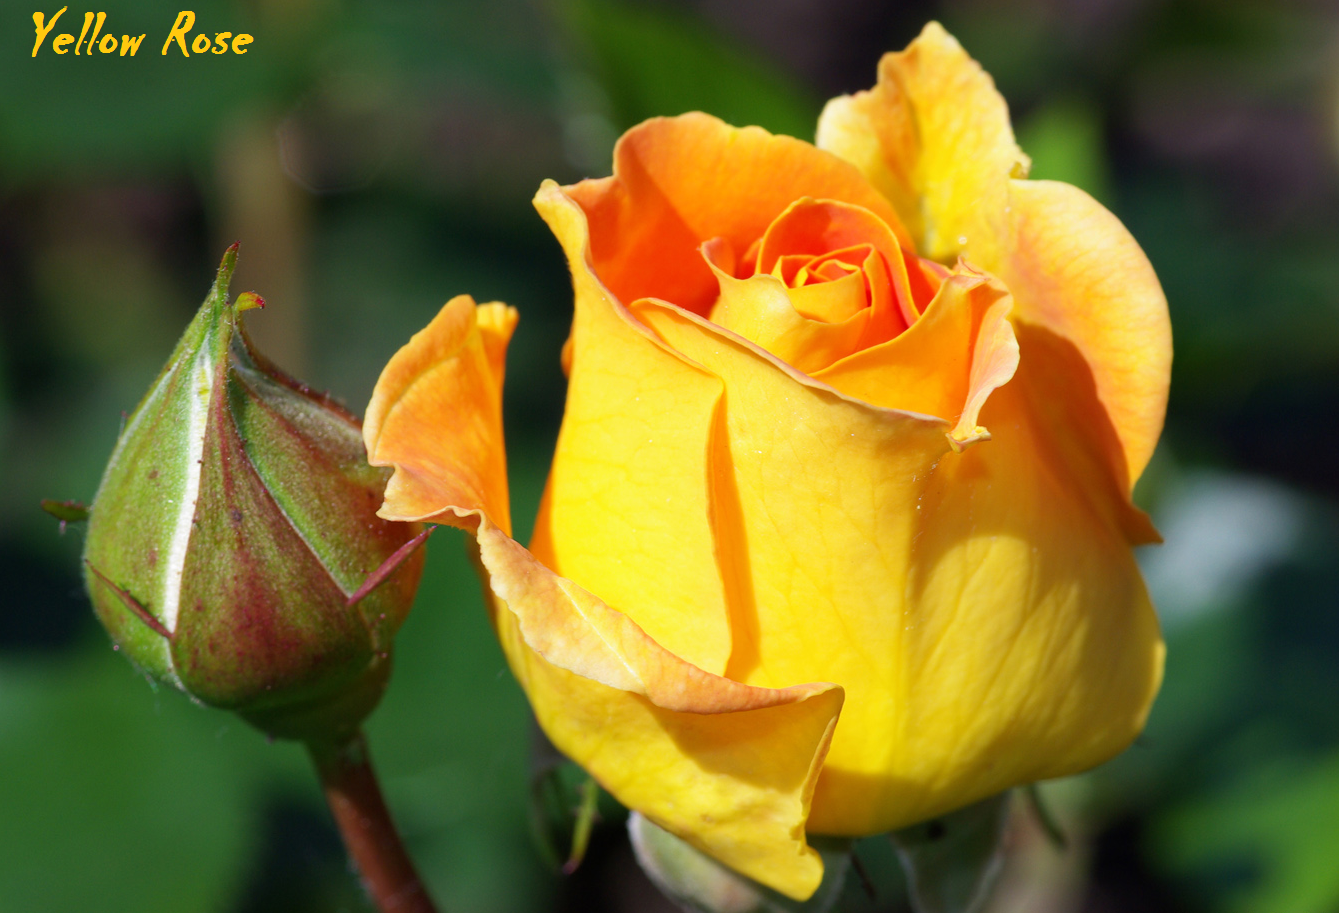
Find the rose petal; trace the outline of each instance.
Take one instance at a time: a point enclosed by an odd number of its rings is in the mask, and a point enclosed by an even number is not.
[[[932,21],[904,51],[886,54],[881,60],[875,89],[830,100],[819,120],[817,144],[854,163],[888,197],[913,235],[917,252],[945,264],[965,252],[988,269],[993,269],[1007,238],[1006,202],[1008,177],[1025,177],[1030,163],[1015,143],[1005,102],[996,90],[992,79],[939,24]]]
[[[1016,298],[1019,318],[1043,326],[1074,344],[1092,370],[1096,395],[1117,435],[1109,462],[1127,493],[1134,485],[1151,456],[1162,430],[1169,387],[1172,352],[1171,330],[1166,301],[1157,278],[1143,251],[1116,217],[1081,190],[1066,184],[1048,181],[1012,181],[1011,188],[1013,243],[1009,258],[999,269]]]
[[[369,459],[375,466],[394,462],[398,468],[387,487],[379,515],[390,520],[433,520],[450,505],[471,504],[508,525],[510,516],[501,419],[501,400],[505,349],[517,319],[515,310],[497,302],[476,307],[472,298],[464,295],[454,298],[390,360],[379,379],[366,411],[363,432]]]
[[[809,822],[811,833],[876,833],[906,825],[1024,782],[1079,772],[1121,751],[1140,729],[1160,680],[1163,647],[1119,514],[1097,509],[1110,501],[1087,491],[1111,483],[1102,470],[1076,478],[1073,457],[1057,452],[1036,407],[1057,381],[1082,386],[1084,376],[1049,377],[1032,370],[1020,391],[1017,379],[992,393],[981,414],[997,431],[991,444],[939,459],[931,439],[918,436],[943,425],[874,427],[854,422],[840,398],[815,411],[805,404],[822,386],[792,373],[762,352],[692,315],[662,303],[641,301],[632,310],[679,350],[721,375],[726,383],[726,435],[737,508],[718,505],[718,537],[741,582],[732,591],[745,605],[727,675],[759,686],[812,678],[814,669],[843,684],[849,697],[815,794]],[[997,329],[1007,327],[997,300],[985,310]],[[1062,362],[1051,357],[1036,359],[1041,367]]]
[[[632,319],[589,270],[585,219],[580,209],[551,181],[543,186],[535,203],[567,251],[576,289],[576,309],[571,340],[573,356],[564,421],[532,547],[544,563],[623,610],[666,648],[705,670],[723,672],[731,649],[728,615],[711,526],[710,484],[706,467],[709,438],[721,392],[719,380],[674,354]],[[645,580],[673,579],[674,587],[648,588]],[[549,534],[554,526],[565,531],[558,539]]]
[[[868,307],[862,308],[841,322],[831,323],[806,317],[797,310],[794,297],[800,290],[787,288],[781,280],[765,273],[739,280],[717,269],[720,293],[710,319],[715,323],[749,340],[800,371],[813,372],[857,350],[865,337],[872,312]],[[862,274],[854,274],[848,278],[810,288],[827,298],[858,294],[864,299],[866,283]]]
[[[1122,530],[1131,546],[1163,541],[1146,513],[1132,504],[1122,471],[1113,471],[1113,460],[1119,460],[1120,448],[1117,434],[1097,396],[1095,376],[1091,366],[1073,343],[1041,326],[1019,321],[1014,328],[1029,368],[1025,376],[1029,389],[1028,401],[1036,432],[1046,438],[1046,447],[1075,480],[1076,489],[1088,499],[1093,510]]]
[[[848,320],[870,307],[866,286],[866,279],[862,269],[842,270],[835,261],[829,261],[821,265],[810,275],[818,280],[788,289],[788,294],[794,309],[805,318],[827,324],[837,324]],[[876,251],[868,251],[868,257],[862,259],[879,256]]]
[[[877,216],[861,207],[834,201],[803,198],[794,202],[768,227],[755,255],[757,275],[738,279],[728,267],[734,264],[733,247],[722,237],[703,244],[703,255],[719,281],[719,294],[709,319],[749,340],[802,372],[813,373],[852,353],[897,335],[919,314],[913,295],[930,291],[922,276],[913,287],[897,238]],[[803,285],[802,273],[827,265],[846,267],[834,281]],[[860,272],[849,272],[849,263],[861,263]]]
[[[794,138],[772,135],[757,127],[735,128],[705,114],[693,113],[678,117],[652,119],[625,133],[616,147],[613,177],[584,181],[566,190],[588,215],[592,265],[605,285],[622,303],[648,296],[664,298],[705,316],[716,298],[716,281],[697,252],[703,242],[722,236],[738,251],[746,251],[786,207],[800,197],[841,200],[867,208],[889,225],[907,247],[911,242],[891,205],[850,163]]]
[[[872,334],[879,341],[891,337],[913,322],[919,312],[902,250],[892,229],[877,214],[859,206],[839,201],[802,198],[794,202],[770,224],[761,241],[757,257],[757,272],[773,272],[775,264],[783,257],[804,253],[814,258],[868,244],[881,255],[883,261],[881,270],[868,270],[871,286],[890,281],[897,314],[876,313],[873,317],[878,327]]]
[[[920,251],[944,262],[961,252],[1006,282],[1014,296],[1017,318],[1043,325],[1075,344],[1092,368],[1099,402],[1105,407],[1119,444],[1110,461],[1127,496],[1151,455],[1163,425],[1170,376],[1171,340],[1165,297],[1142,251],[1116,218],[1076,187],[1045,181],[1022,181],[1029,162],[1014,142],[1006,105],[990,78],[941,27],[932,22],[904,53],[885,55],[880,64],[878,85],[870,91],[831,100],[819,121],[818,144],[853,162],[891,199],[920,243]]]
[[[811,277],[810,282],[829,282],[839,280],[853,273],[860,271],[859,267],[853,266],[831,256],[825,256],[814,261],[817,265],[810,268]]]
[[[813,683],[775,690],[746,686],[705,672],[664,649],[629,618],[547,568],[500,529],[488,508],[505,504],[505,468],[500,436],[490,440],[487,431],[500,425],[501,354],[514,318],[489,306],[477,310],[464,298],[453,301],[389,363],[374,395],[365,429],[371,463],[395,467],[385,514],[412,513],[473,531],[498,607],[495,618],[504,649],[543,726],[560,749],[579,759],[616,797],[727,864],[799,900],[811,894],[823,876],[821,859],[803,840],[809,802],[843,700],[842,688]],[[652,760],[658,777],[642,775]]]
[[[811,832],[877,833],[929,817],[1022,782],[1081,771],[1122,750],[1139,730],[1160,678],[1162,643],[1119,513],[1097,509],[1111,500],[1089,494],[1111,482],[1102,469],[1076,478],[1074,457],[1055,450],[1033,400],[1048,401],[1056,383],[1082,387],[1084,376],[1040,376],[1060,359],[1040,356],[1022,394],[1005,385],[992,394],[981,413],[998,430],[991,445],[906,466],[934,449],[904,426],[878,444],[878,428],[836,428],[842,408],[806,409],[806,380],[695,316],[661,303],[642,300],[632,310],[679,350],[724,377],[727,433],[739,513],[718,506],[720,547],[737,566],[750,629],[737,630],[728,676],[759,685],[812,678],[814,668],[843,684],[849,697],[810,812]],[[924,317],[969,339],[1003,334],[1006,341],[974,347],[1004,354],[986,365],[1012,364],[1013,346],[1004,291],[986,277],[959,275],[944,284],[974,320]],[[969,390],[973,373],[960,363]]]
[[[805,254],[814,258],[830,252],[867,244],[871,245],[891,260],[901,255],[896,238],[888,226],[869,210],[841,201],[802,198],[794,201],[768,227],[762,238],[757,259],[757,271],[770,273],[776,260],[783,255]]]
[[[717,537],[722,558],[734,568],[734,645],[727,676],[764,687],[809,680],[816,668],[846,688],[848,699],[819,784],[835,771],[873,786],[858,804],[841,795],[841,807],[813,808],[812,815],[842,833],[874,833],[883,821],[899,821],[901,800],[885,777],[904,763],[902,720],[915,696],[905,672],[903,616],[923,492],[941,460],[952,462],[944,421],[860,403],[792,370],[757,348],[700,318],[666,304],[643,299],[632,311],[677,349],[722,377],[726,385],[723,446],[716,459],[722,495],[717,508]]]
[[[1038,403],[1051,397],[1056,378],[1037,374],[1035,331],[1021,328],[1022,359],[1015,379],[992,395],[981,414],[994,433],[992,442],[942,462],[925,492],[902,623],[906,681],[915,682],[915,692],[899,714],[900,749],[895,762],[873,781],[836,769],[821,780],[810,825],[817,833],[850,819],[827,817],[831,808],[855,813],[872,805],[898,810],[896,819],[870,820],[870,826],[891,827],[929,817],[1017,784],[1072,774],[1099,764],[1127,747],[1140,731],[1160,682],[1164,650],[1156,619],[1119,517],[1098,508],[1087,488],[1111,484],[1103,469],[1077,476],[1072,461],[1052,446],[1050,429],[1038,417]],[[1081,386],[1082,373],[1063,378]],[[848,685],[852,708],[860,696]]]
[[[831,686],[809,686],[772,693],[780,699],[732,712],[705,687],[701,693],[718,712],[670,711],[633,692],[615,689],[545,661],[525,643],[516,614],[500,612],[498,631],[508,658],[549,738],[566,754],[577,759],[612,795],[694,846],[748,876],[795,899],[807,899],[821,882],[823,867],[817,853],[804,842],[811,797],[842,705],[843,689]]]
[[[910,329],[893,339],[856,353],[814,374],[816,378],[851,396],[877,405],[941,416],[957,423],[950,434],[957,448],[989,436],[977,423],[978,414],[991,392],[1010,380],[1018,363],[1019,350],[1007,318],[1012,302],[1002,283],[988,276],[965,267],[944,282],[926,311]]]

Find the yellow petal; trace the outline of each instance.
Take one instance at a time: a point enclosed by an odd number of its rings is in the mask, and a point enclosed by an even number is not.
[[[497,302],[476,307],[471,297],[462,295],[445,304],[437,316],[390,360],[379,379],[367,409],[363,432],[370,463],[397,467],[387,489],[379,516],[394,520],[436,520],[452,505],[484,510],[506,528],[510,521],[501,413],[505,350],[517,319],[515,310]]]
[[[825,281],[799,285],[788,289],[789,296],[796,311],[806,318],[830,324],[837,324],[850,319],[869,307],[869,303],[863,271],[858,269],[840,270],[835,260],[824,266],[838,267],[834,269],[820,269],[817,274],[823,276]],[[823,274],[838,272],[842,274],[829,276]],[[874,257],[875,253],[871,252],[869,256]]]
[[[505,650],[544,727],[558,747],[585,765],[616,797],[732,867],[799,900],[814,892],[822,877],[822,860],[804,842],[809,803],[842,703],[842,689],[829,684],[803,684],[776,690],[750,687],[703,671],[665,649],[630,619],[569,580],[558,576],[505,534],[506,494],[499,397],[504,350],[515,316],[498,305],[476,309],[468,298],[455,299],[390,361],[374,393],[365,428],[370,462],[394,467],[385,514],[412,514],[472,531],[498,607],[494,616]],[[648,763],[654,763],[657,777],[644,776]]]
[[[1019,320],[1015,326],[1023,361],[1027,363],[1026,381],[1032,426],[1058,461],[1055,468],[1067,470],[1077,489],[1089,502],[1093,510],[1123,532],[1130,546],[1162,541],[1148,516],[1131,502],[1120,458],[1120,442],[1106,410],[1099,400],[1093,368],[1072,342],[1044,327]]]
[[[715,323],[749,340],[802,372],[811,373],[854,352],[866,333],[872,309],[864,307],[837,324],[809,318],[797,310],[797,297],[812,308],[814,304],[810,299],[820,295],[830,299],[844,294],[865,296],[865,281],[862,274],[854,273],[842,279],[800,289],[789,289],[775,276],[764,274],[738,279],[711,265],[718,279],[720,294],[710,319]]]
[[[675,355],[633,320],[590,271],[586,222],[583,212],[551,181],[536,196],[536,205],[559,239],[569,258],[576,294],[571,364],[566,411],[532,548],[545,564],[624,611],[669,651],[708,671],[722,673],[731,649],[728,615],[711,526],[708,447],[721,387],[719,380]],[[646,580],[673,579],[674,587],[648,587]]]
[[[1018,347],[1007,318],[1012,302],[1001,282],[965,266],[945,280],[922,316],[908,330],[893,339],[856,353],[816,373],[814,377],[853,397],[880,406],[939,416],[956,422],[951,434],[955,446],[959,447],[988,436],[977,423],[978,414],[990,393],[1011,378],[1018,363]]]
[[[509,661],[547,735],[561,751],[576,760],[616,798],[730,867],[795,899],[807,899],[820,884],[823,868],[820,858],[805,842],[805,825],[814,788],[842,705],[843,689],[830,685],[804,685],[778,690],[751,688],[695,669],[658,646],[625,617],[568,581],[556,578],[506,537],[485,533],[480,536],[481,552],[497,593],[507,597],[511,612],[499,612],[499,634]]]
[[[1105,469],[1064,454],[1054,444],[1048,414],[1056,382],[1082,386],[1084,375],[1055,377],[1045,373],[1058,364],[1083,367],[1083,360],[1041,356],[1021,393],[1012,382],[993,391],[980,413],[996,434],[988,445],[945,456],[944,423],[851,403],[786,370],[762,352],[681,310],[644,300],[632,310],[668,342],[725,379],[726,425],[736,509],[718,503],[718,539],[742,581],[734,592],[746,603],[727,675],[760,687],[821,677],[841,683],[849,696],[817,789],[809,821],[810,832],[848,834],[877,833],[915,822],[1024,782],[1079,772],[1122,750],[1140,729],[1161,675],[1162,642],[1119,513],[1100,489],[1112,483]],[[998,286],[980,282],[979,320],[958,332],[1005,356],[986,360],[997,368],[1014,349]],[[950,288],[970,284],[960,275],[944,283]],[[1009,343],[979,340],[1003,331]]]
[[[807,683],[779,689],[752,687],[701,670],[664,649],[623,613],[553,572],[491,522],[483,511],[452,507],[434,519],[472,530],[496,605],[494,618],[503,649],[544,731],[558,749],[581,764],[614,797],[737,871],[799,901],[809,898],[823,878],[823,863],[804,838],[811,800],[843,703],[843,688],[829,683]]]
[[[941,27],[932,22],[904,52],[884,56],[875,89],[831,100],[819,121],[818,144],[853,162],[892,201],[918,241],[920,252],[946,263],[960,252],[1004,281],[1015,298],[1015,318],[1044,326],[1073,343],[1091,366],[1099,399],[1118,440],[1110,462],[1126,497],[1149,460],[1163,425],[1170,374],[1171,338],[1165,298],[1143,252],[1116,218],[1077,188],[1053,182],[1023,180],[1029,162],[1014,142],[1006,105],[990,78]]]
[[[772,135],[757,127],[734,128],[707,114],[693,113],[674,118],[654,118],[625,133],[616,146],[613,177],[582,182],[566,189],[589,217],[592,266],[609,290],[623,303],[647,296],[659,297],[706,315],[715,299],[716,282],[697,252],[702,242],[725,237],[736,251],[745,251],[783,210],[799,197],[839,200],[869,209],[892,228],[906,247],[912,245],[893,208],[850,163],[795,138]]]
[[[1171,330],[1166,301],[1157,278],[1143,251],[1116,217],[1080,189],[1053,181],[1015,181],[1011,183],[1012,243],[1008,260],[1000,264],[1000,273],[1015,296],[1019,319],[1045,327],[1073,344],[1090,367],[1098,397],[1118,438],[1111,456],[1112,470],[1128,493],[1150,459],[1162,429],[1168,394],[1172,354]]]
[[[757,271],[775,273],[785,260],[819,257],[843,252],[868,251],[849,262],[862,265],[874,296],[871,304],[877,312],[872,316],[874,337],[870,343],[888,338],[912,323],[919,312],[909,277],[903,251],[891,227],[875,213],[856,205],[839,201],[800,198],[775,219],[761,239],[757,256]],[[877,313],[884,297],[880,292],[891,292],[897,306],[897,315]],[[808,309],[801,299],[796,299],[797,310],[808,313]],[[889,283],[892,288],[879,288]]]
[[[478,521],[477,535],[481,560],[491,579],[493,593],[507,604],[528,647],[549,663],[607,687],[642,696],[661,709],[688,713],[711,714],[738,712],[788,704],[839,688],[829,684],[806,684],[780,689],[755,688],[700,670],[658,644],[630,618],[587,591],[543,566],[534,555],[493,525],[480,511],[466,514],[456,511],[462,522]]]
[[[1015,143],[1005,102],[996,90],[992,79],[938,23],[931,22],[904,51],[883,56],[875,89],[831,100],[820,117],[816,143],[853,163],[888,197],[913,235],[917,252],[943,263],[953,262],[963,252],[992,272],[1007,237],[1006,202],[1008,177],[1025,177],[1030,163]]]
[[[633,305],[634,313],[680,351],[723,378],[726,385],[725,452],[718,457],[718,548],[734,570],[735,644],[726,675],[765,688],[812,680],[816,670],[845,687],[848,698],[819,785],[835,773],[870,785],[857,802],[842,794],[839,806],[814,805],[810,823],[841,834],[873,833],[900,819],[905,792],[889,774],[905,763],[902,721],[919,688],[906,673],[903,620],[912,552],[921,517],[921,497],[940,460],[952,463],[945,420],[861,404],[788,368],[766,353],[689,313],[647,299]]]
[[[1120,522],[1085,489],[1110,484],[1103,469],[1076,477],[1073,461],[1052,447],[1050,430],[1038,415],[1052,395],[1053,377],[1035,375],[1033,330],[1020,328],[1021,363],[1015,380],[994,393],[982,413],[995,435],[990,443],[942,462],[924,496],[904,616],[905,676],[916,685],[898,720],[901,750],[894,763],[874,781],[835,769],[820,782],[810,828],[817,831],[850,823],[845,817],[826,817],[829,809],[861,810],[872,793],[888,792],[897,817],[869,823],[889,827],[931,816],[1021,783],[1072,774],[1103,762],[1126,747],[1140,731],[1161,678],[1163,647],[1154,613]]]
[[[1019,362],[1019,349],[1012,326],[1007,318],[1011,305],[1000,301],[991,306],[982,317],[974,340],[966,404],[950,436],[953,449],[959,452],[968,444],[991,437],[988,431],[976,422],[989,396],[1013,377]]]

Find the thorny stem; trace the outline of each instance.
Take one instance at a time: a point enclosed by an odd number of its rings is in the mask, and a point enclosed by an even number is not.
[[[421,881],[391,819],[372,768],[364,735],[359,732],[342,745],[309,743],[308,747],[318,771],[325,795],[350,857],[361,875],[363,883],[381,913],[436,913],[436,908]]]

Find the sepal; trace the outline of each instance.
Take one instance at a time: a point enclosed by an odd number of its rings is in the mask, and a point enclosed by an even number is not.
[[[1011,793],[1005,792],[942,816],[892,833],[891,838],[908,880],[909,894],[915,913],[978,913],[985,908],[1003,863],[1003,839],[1011,804]]]
[[[821,855],[823,862],[823,879],[816,892],[806,901],[796,901],[771,890],[712,859],[635,811],[628,818],[629,836],[637,861],[650,880],[686,913],[827,913],[834,910],[851,863],[851,841],[842,839],[809,837],[809,842]]]

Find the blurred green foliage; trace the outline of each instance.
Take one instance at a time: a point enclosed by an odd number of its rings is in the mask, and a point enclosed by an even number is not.
[[[1147,565],[1170,641],[1166,685],[1143,739],[1121,759],[1077,781],[1047,787],[1076,849],[1027,851],[1080,885],[1049,909],[1265,913],[1330,913],[1339,908],[1339,662],[1339,515],[1333,413],[1339,409],[1339,238],[1333,12],[1299,0],[1157,0],[1058,5],[1040,0],[859,0],[782,4],[717,0],[596,0],[394,3],[256,0],[195,5],[199,28],[256,34],[245,58],[158,54],[177,10],[144,0],[125,0],[108,10],[108,31],[148,34],[136,59],[31,55],[31,8],[6,3],[0,17],[0,472],[0,878],[0,910],[365,910],[300,749],[266,742],[239,722],[149,686],[109,647],[78,588],[79,529],[58,535],[39,498],[90,498],[124,410],[136,403],[201,297],[223,245],[241,238],[240,287],[252,282],[271,306],[248,322],[303,363],[288,365],[361,410],[383,362],[454,293],[509,301],[523,312],[508,364],[507,419],[516,522],[524,534],[535,511],[563,400],[558,354],[570,315],[570,288],[559,250],[527,203],[542,179],[605,175],[617,133],[645,117],[694,109],[808,138],[824,97],[869,86],[879,52],[900,46],[937,16],[991,72],[1008,100],[1035,177],[1075,182],[1114,209],[1144,246],[1167,290],[1178,347],[1166,438],[1139,491],[1169,540]],[[530,717],[491,634],[457,533],[435,536],[419,601],[400,639],[392,688],[368,728],[390,802],[434,892],[450,911],[665,909],[632,868],[617,809],[606,802],[585,865],[567,880],[546,869],[529,836]],[[847,910],[896,910],[903,888],[887,840],[860,843],[874,896],[853,879],[844,888]],[[76,28],[83,11],[71,9],[57,30]]]
[[[1282,913],[1339,909],[1339,874],[1334,863],[1339,857],[1339,837],[1334,824],[1339,818],[1339,755],[1333,755],[1315,766],[1281,758],[1251,771],[1249,775],[1221,792],[1186,803],[1165,818],[1155,834],[1153,845],[1174,868],[1195,870],[1206,880],[1220,882],[1203,887],[1224,895],[1222,908],[1233,911],[1276,911]]]
[[[1037,180],[1054,180],[1072,184],[1084,190],[1109,207],[1112,203],[1112,187],[1105,147],[1101,112],[1091,100],[1076,96],[1058,96],[1033,110],[1017,129],[1018,142],[1032,159],[1030,178]]]
[[[652,116],[671,116],[694,110],[710,112],[730,124],[761,126],[773,132],[811,139],[823,100],[759,55],[749,53],[715,34],[697,18],[662,8],[612,0],[565,0],[557,5],[560,20],[573,37],[571,55],[586,65],[597,86],[606,94],[608,113],[618,133]]]

